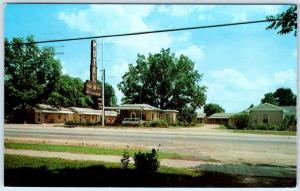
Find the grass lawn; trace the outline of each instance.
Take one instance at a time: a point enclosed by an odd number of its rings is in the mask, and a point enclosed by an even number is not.
[[[231,132],[236,133],[240,133],[257,134],[263,134],[278,135],[295,136],[296,136],[296,131],[282,131],[266,130],[249,130],[233,129],[227,129],[227,127],[223,125],[221,125],[217,128],[219,129],[223,129],[224,131],[224,129]]]
[[[64,152],[79,153],[88,154],[109,155],[115,155],[120,156],[123,154],[124,150],[125,149],[111,148],[96,147],[86,146],[82,146],[60,145],[47,144],[35,143],[29,143],[9,142],[5,142],[5,148],[16,149],[30,150],[49,151]],[[197,158],[193,156],[183,155],[182,155],[175,153],[171,153],[163,152],[159,151],[159,157],[162,159],[180,159],[193,160],[197,160]],[[140,150],[134,149],[128,149],[130,156],[134,156],[134,153],[138,152]],[[151,151],[149,150],[145,150],[141,149],[140,151],[144,152],[145,151]]]
[[[288,187],[295,186],[296,179],[272,179],[264,177],[251,177],[251,181],[245,181],[249,177],[213,172],[201,172],[196,170],[160,167],[158,172],[152,175],[137,174],[132,164],[127,170],[121,168],[119,163],[113,163],[89,161],[73,161],[61,159],[21,156],[4,154],[4,186],[45,186],[50,187],[54,186],[59,187],[67,186],[78,187],[258,187]]]
[[[263,134],[278,135],[294,136],[296,136],[296,132],[294,131],[281,131],[265,130],[231,130],[235,133],[242,133],[257,134]]]

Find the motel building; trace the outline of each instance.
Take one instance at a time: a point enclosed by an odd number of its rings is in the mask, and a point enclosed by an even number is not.
[[[179,112],[176,110],[163,110],[152,106],[147,104],[123,104],[123,105],[112,107],[105,107],[106,110],[117,111],[119,114],[118,120],[121,121],[126,118],[138,118],[142,121],[151,121],[161,119],[159,120],[164,120],[169,124],[176,124],[177,122],[177,116]]]
[[[68,107],[70,108],[58,108],[45,104],[37,104],[33,109],[29,110],[27,114],[27,122],[32,123],[63,123],[67,121],[90,122],[101,122],[102,114],[102,110],[98,110],[90,108]],[[147,104],[125,104],[120,106],[110,107],[105,107],[105,124],[112,125],[116,123],[116,121],[120,123],[126,118],[138,118],[142,121],[151,121],[160,119],[164,120],[168,122],[168,124],[173,124],[177,123],[178,110],[163,110],[152,106]]]
[[[93,122],[95,123],[101,121],[102,113],[102,111],[89,108],[70,107],[68,108],[56,108],[56,107],[45,104],[37,104],[35,107],[27,112],[27,118],[29,123],[63,123],[67,121]],[[105,114],[106,123],[109,124],[113,124],[115,121],[117,117],[117,112],[113,111],[106,111]]]

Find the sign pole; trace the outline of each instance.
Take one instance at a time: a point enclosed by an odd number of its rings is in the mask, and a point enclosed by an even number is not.
[[[105,101],[104,91],[105,83],[105,73],[103,59],[103,38],[101,39],[102,41],[102,52],[101,50],[102,54],[102,127],[105,127],[105,103],[104,105]]]

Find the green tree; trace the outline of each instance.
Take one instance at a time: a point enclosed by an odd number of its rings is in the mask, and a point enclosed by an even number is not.
[[[185,110],[194,113],[196,109],[204,105],[206,98],[205,94],[206,88],[205,86],[199,86],[202,76],[198,71],[194,69],[194,63],[186,56],[182,55],[178,58],[176,58],[174,53],[171,53],[170,49],[162,49],[158,54],[149,54],[148,57],[138,54],[137,58],[136,65],[129,64],[129,71],[122,77],[123,81],[117,87],[123,92],[124,96],[121,101],[124,103],[144,103],[152,105],[161,109],[174,109],[179,110],[179,120],[187,120],[191,123],[191,117],[185,117]]]
[[[261,103],[268,103],[276,105],[285,106],[297,105],[296,104],[296,96],[292,91],[290,88],[279,88],[272,92],[274,93],[270,92],[264,95],[264,97],[261,101]]]
[[[105,83],[105,94],[104,92],[105,96],[105,106],[115,106],[117,104],[117,100],[114,89],[115,88],[111,87],[113,86],[107,83]]]
[[[296,105],[296,95],[294,95],[294,94],[290,88],[278,88],[273,94],[273,95],[281,107],[282,106],[287,106]]]
[[[111,85],[105,82],[104,88],[105,87],[104,91],[105,97],[104,95],[105,106],[115,106],[117,104],[117,100],[114,89]],[[98,83],[101,87],[102,86],[102,82],[98,80],[97,81],[97,85]]]
[[[83,81],[79,78],[75,78],[67,75],[62,75],[59,80],[55,87],[54,91],[51,93],[47,101],[48,104],[57,106],[58,107],[91,107],[95,104],[94,103],[92,96],[84,94],[84,85]],[[105,84],[105,106],[112,106],[116,104],[116,98],[115,93],[113,88],[110,84],[106,83]],[[97,81],[98,84],[102,85],[100,81]]]
[[[279,29],[278,34],[283,35],[294,31],[294,34],[296,37],[297,33],[297,9],[296,5],[292,5],[284,12],[275,16],[268,16],[266,17],[268,21],[272,23],[266,28],[267,30],[274,29],[274,30]]]
[[[247,108],[250,109],[254,107],[254,104],[252,104]]]
[[[81,79],[79,78],[74,78],[67,75],[62,75],[59,80],[55,87],[54,91],[51,93],[47,101],[48,104],[54,105],[58,107],[85,107],[92,106],[93,102],[91,96],[87,95],[84,94],[84,85]]]
[[[5,74],[4,78],[5,86],[5,113],[8,114],[15,108],[22,109],[24,112],[26,108],[31,107],[40,102],[47,99],[50,94],[54,89],[55,85],[58,81],[61,74],[61,66],[59,61],[54,57],[55,53],[53,48],[39,48],[36,44],[32,43],[34,40],[32,35],[25,40],[21,38],[13,38],[12,41],[5,39],[5,55],[4,60]],[[22,44],[27,41],[30,44]],[[12,43],[14,45],[8,45]]]
[[[261,103],[269,103],[275,105],[279,105],[279,104],[276,98],[275,98],[273,93],[271,92],[264,94],[264,98],[261,99]]]
[[[210,104],[206,104],[204,107],[204,111],[206,114],[206,116],[210,116],[214,114],[215,113],[224,113],[225,111],[221,106],[217,104],[209,103]]]

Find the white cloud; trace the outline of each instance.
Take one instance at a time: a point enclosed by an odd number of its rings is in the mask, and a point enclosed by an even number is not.
[[[297,74],[296,76],[296,70],[288,69],[285,71],[280,72],[276,72],[268,76],[264,75],[261,76],[254,72],[249,71],[245,72],[241,72],[235,69],[229,68],[225,68],[225,69],[213,71],[204,76],[204,84],[208,87],[207,94],[208,101],[206,102],[221,103],[224,108],[231,108],[230,112],[237,112],[247,108],[251,103],[259,104],[260,100],[265,93],[271,92],[280,87],[288,87],[295,91]]]
[[[126,61],[122,60],[120,60],[119,64],[117,64],[113,65],[111,71],[109,73],[110,77],[113,78],[121,79],[123,75],[127,72],[128,72],[128,63]]]
[[[144,23],[143,18],[149,15],[152,9],[152,6],[144,6],[112,5],[92,5],[87,9],[77,11],[71,10],[60,12],[58,18],[63,21],[72,29],[76,29],[83,32],[89,32],[95,34],[99,34],[101,31],[105,34],[117,33],[126,32],[130,32],[144,30],[148,29]]]
[[[150,5],[145,5],[141,6],[137,5],[91,5],[89,8],[81,11],[68,11],[59,13],[59,19],[67,24],[71,29],[94,34],[96,35],[105,34],[114,34],[136,32],[146,31],[153,30],[145,23],[144,18],[150,14],[154,7]],[[173,41],[173,37],[168,33],[162,33],[160,34],[154,34],[131,36],[119,38],[115,38],[111,40],[111,41],[124,47],[125,50],[131,49],[132,52],[137,51],[140,53],[148,54],[150,52],[154,52],[158,51],[162,48],[166,48],[170,46]]]
[[[187,42],[191,36],[191,32],[189,31],[182,31],[184,32],[180,33],[181,34],[175,37],[174,38],[174,42],[178,43]]]
[[[111,69],[108,73],[108,75],[109,81],[108,81],[113,87],[115,91],[118,102],[119,104],[120,102],[122,97],[124,96],[122,92],[118,89],[117,84],[122,80],[122,76],[127,72],[128,72],[128,63],[125,61],[120,59],[119,64],[117,64],[113,65]]]
[[[157,12],[162,13],[175,17],[183,17],[188,16],[195,13],[198,15],[199,20],[203,20],[203,18],[211,18],[207,16],[206,11],[209,11],[215,8],[217,6],[213,5],[163,5],[158,7]]]
[[[297,49],[295,49],[292,54],[293,54],[293,56],[297,57]]]
[[[179,56],[182,54],[188,56],[192,61],[196,62],[200,60],[204,57],[204,50],[203,52],[204,47],[193,45],[189,46],[188,48],[179,50],[176,53],[176,55]]]
[[[228,6],[228,9],[226,9],[225,14],[229,14],[232,18],[232,22],[242,22],[247,21],[249,16],[254,14],[254,13],[258,14],[262,14],[265,16],[271,15],[275,15],[279,13],[282,6],[280,5],[242,5],[240,6]]]
[[[253,79],[251,79],[247,77],[242,73],[234,69],[228,68],[226,68],[222,70],[212,71],[210,74],[211,78],[216,82],[232,86],[233,87],[240,88],[246,90],[251,90],[260,89],[261,87],[265,87],[269,85],[270,82],[267,80],[263,78],[256,78],[253,76],[252,75]]]
[[[294,84],[296,82],[297,76],[296,71],[292,70],[293,69],[288,69],[288,70],[280,72],[276,72],[274,75],[274,81],[275,83],[284,85],[285,84]]]

